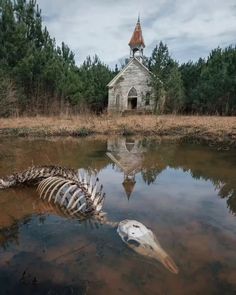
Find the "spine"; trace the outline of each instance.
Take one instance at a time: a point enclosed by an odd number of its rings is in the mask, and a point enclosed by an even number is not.
[[[62,177],[69,180],[78,181],[77,173],[72,169],[68,169],[56,166],[46,166],[34,167],[34,166],[29,168],[22,172],[12,174],[12,175],[8,176],[5,178],[0,179],[0,189],[8,188],[23,184],[36,184],[43,179],[51,176],[57,176]]]

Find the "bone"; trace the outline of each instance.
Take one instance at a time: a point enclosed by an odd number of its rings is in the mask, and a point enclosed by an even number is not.
[[[80,191],[80,189],[76,189],[71,198],[70,199],[70,200],[67,206],[67,209],[71,209],[69,208],[72,207],[74,201],[77,195]]]
[[[101,195],[103,194],[97,194],[97,196],[94,201],[94,205],[95,207],[99,204],[100,204],[103,199],[104,199],[105,195],[106,194]]]
[[[59,197],[61,192],[62,192],[65,187],[71,183],[73,182],[71,181],[66,181],[64,185],[62,185],[62,188],[61,186],[57,193],[54,200],[54,203],[56,203],[58,198]],[[66,197],[65,193],[64,196]]]
[[[47,185],[47,183],[51,182],[52,178],[53,177],[50,177],[42,181],[39,185],[37,190],[40,192],[40,199],[42,197],[42,193],[44,190],[44,189]]]
[[[102,186],[100,187],[100,191],[98,191],[98,178],[93,174],[88,177],[84,171],[82,176],[81,171],[57,166],[41,166],[37,167],[33,166],[23,171],[15,173],[4,178],[0,178],[0,189],[18,186],[21,185],[36,185],[38,182],[37,188],[40,198],[48,201],[49,205],[52,203],[62,209],[70,213],[73,209],[73,213],[78,215],[82,212],[83,217],[95,215],[96,217],[100,214],[104,200],[104,196],[102,194]],[[94,183],[92,182],[96,179]]]
[[[84,176],[83,183],[85,188],[87,189],[87,183],[86,174],[84,174]]]
[[[161,246],[159,242],[156,237],[151,230],[141,223],[135,220],[122,220],[118,226],[117,231],[123,241],[132,249],[138,253],[144,256],[155,259],[162,263],[169,271],[176,274],[180,271],[174,262]]]
[[[0,179],[0,189],[3,189],[8,188],[9,184],[8,182],[3,180],[4,179]]]
[[[45,182],[41,187],[39,190],[40,195],[41,196],[39,197],[44,199],[44,192],[47,187],[48,183],[49,183],[53,180],[49,179],[51,180],[47,180],[47,183],[45,180]]]
[[[82,182],[82,178],[79,168],[77,174],[79,182]]]
[[[102,195],[103,186],[101,184],[99,192],[97,190],[97,184],[98,180],[97,178],[93,187],[92,182],[92,177],[89,178],[89,185],[86,179],[86,175],[84,175],[81,183],[77,180],[75,181],[56,176],[54,177],[49,177],[41,181],[39,185],[37,190],[39,191],[41,197],[43,196],[44,199],[48,199],[48,202],[54,201],[54,204],[57,204],[66,208],[66,210],[73,214],[79,213],[78,214],[82,213],[90,216],[94,214],[98,214],[101,212],[104,200],[104,194]]]
[[[80,204],[80,202],[84,197],[83,193],[82,195],[78,197],[78,198],[74,203],[71,208],[71,209],[75,209],[75,207],[76,207],[79,202]]]
[[[86,203],[84,203],[75,211],[73,211],[72,215],[77,214],[75,213],[81,212],[81,211],[86,205]]]
[[[57,180],[59,181],[55,181],[54,185],[55,185],[50,194],[48,200],[48,202],[50,202],[52,197],[53,197],[55,193],[58,188],[59,186],[60,188],[60,185],[64,184],[65,180],[59,179]]]
[[[97,185],[97,184],[98,183],[96,183],[93,189],[91,197],[91,199],[93,202],[96,195]]]
[[[46,199],[47,195],[51,188],[53,188],[54,185],[56,185],[54,184],[58,182],[58,179],[52,178],[51,181],[49,181],[42,191],[42,194],[45,196],[42,198]],[[47,191],[46,189],[47,187]]]
[[[64,195],[62,199],[61,200],[60,204],[63,205],[65,201],[67,196],[72,189],[76,187],[76,185],[70,185],[71,182],[67,182],[67,183],[69,186],[65,192],[63,193]]]
[[[91,176],[88,190],[89,195],[90,193],[91,195],[93,187],[92,184],[92,178]]]

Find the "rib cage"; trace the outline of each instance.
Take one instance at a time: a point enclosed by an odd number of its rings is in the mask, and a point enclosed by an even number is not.
[[[82,215],[93,215],[97,214],[101,212],[103,203],[104,201],[105,195],[102,191],[102,185],[98,191],[98,178],[93,185],[92,179],[87,183],[86,176],[82,178],[79,172],[78,175],[78,181],[70,180],[66,179],[62,177],[49,177],[41,181],[37,189],[39,193],[41,198],[48,201],[58,205],[71,215],[79,214]]]
[[[67,215],[74,216],[78,214],[85,217],[86,216],[99,215],[102,209],[105,195],[102,191],[103,187],[102,186],[98,187],[98,180],[91,177],[89,180],[85,173],[82,178],[80,171],[72,169],[55,166],[45,166],[35,167],[33,166],[22,172],[12,174],[4,179],[0,179],[0,189],[3,189],[23,184],[30,185],[38,184],[38,189],[41,198],[48,200],[49,203],[57,205]]]

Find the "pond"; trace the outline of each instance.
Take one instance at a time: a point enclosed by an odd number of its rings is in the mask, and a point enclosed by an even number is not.
[[[99,177],[106,193],[106,197],[103,210],[107,213],[107,218],[112,221],[120,221],[126,219],[133,219],[142,223],[153,231],[162,247],[171,257],[178,267],[178,274],[173,274],[160,263],[140,255],[129,248],[120,238],[115,228],[108,225],[74,219],[61,215],[47,203],[40,200],[34,187],[19,187],[0,191],[0,294],[226,294],[236,294],[236,151],[219,149],[202,145],[182,143],[171,143],[154,139],[120,138],[114,137],[97,139],[92,138],[34,139],[20,139],[0,138],[0,178],[33,165],[57,165],[84,170]]]

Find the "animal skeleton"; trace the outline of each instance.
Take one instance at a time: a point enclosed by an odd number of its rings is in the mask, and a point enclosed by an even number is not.
[[[32,167],[20,173],[16,173],[9,176],[5,179],[0,179],[0,189],[16,186],[22,184],[30,184],[39,183],[37,191],[39,192],[40,198],[47,199],[48,201],[58,205],[72,215],[79,213],[86,216],[99,214],[101,210],[104,201],[105,195],[102,191],[103,189],[102,184],[99,189],[97,178],[93,183],[92,177],[87,179],[86,175],[82,176],[79,170],[77,171],[60,167],[50,166],[44,166],[42,167]]]
[[[8,188],[22,184],[38,184],[37,190],[41,198],[60,208],[64,215],[67,215],[81,219],[93,217],[101,223],[105,223],[114,226],[118,226],[117,231],[123,241],[132,249],[138,253],[158,260],[168,269],[173,273],[178,274],[178,269],[171,257],[166,253],[151,230],[147,228],[140,222],[133,220],[124,220],[119,223],[109,221],[105,218],[105,214],[102,209],[105,198],[102,185],[99,188],[98,179],[88,178],[84,173],[83,177],[79,170],[68,169],[54,166],[44,166],[40,167],[32,167],[20,173],[13,174],[4,179],[0,179],[0,189]]]

